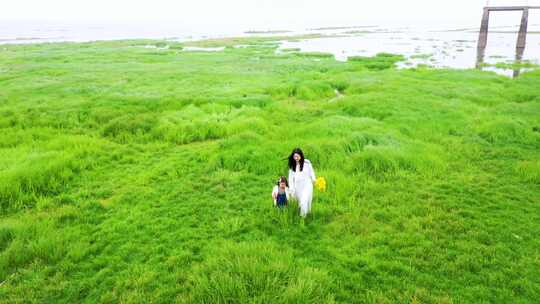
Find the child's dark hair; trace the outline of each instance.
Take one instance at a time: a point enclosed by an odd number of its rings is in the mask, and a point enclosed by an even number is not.
[[[292,171],[296,171],[296,162],[294,159],[294,154],[299,154],[300,156],[300,162],[299,160],[300,167],[300,171],[303,171],[304,161],[304,155],[303,151],[299,148],[295,148],[290,155],[288,159],[288,165],[289,167]]]
[[[277,184],[279,187],[280,183],[284,182],[286,185],[287,188],[289,185],[286,177],[284,176],[282,176],[278,179]]]

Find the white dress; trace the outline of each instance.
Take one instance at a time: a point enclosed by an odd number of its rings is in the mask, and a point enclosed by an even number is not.
[[[310,161],[305,158],[302,172],[301,170],[294,171],[289,168],[289,184],[292,195],[298,200],[300,209],[300,214],[303,218],[310,212],[312,199],[313,195],[313,182],[316,180],[314,171]]]

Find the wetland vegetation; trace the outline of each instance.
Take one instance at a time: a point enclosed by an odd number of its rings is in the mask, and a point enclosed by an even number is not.
[[[473,69],[462,70],[426,68],[396,69],[395,64],[403,56],[384,53],[341,62],[326,54],[277,53],[276,37],[248,37],[183,43],[143,40],[1,46],[0,54],[0,303],[505,303],[535,303],[540,293],[540,69],[528,72],[515,79]],[[274,179],[286,173],[285,157],[296,146],[301,146],[321,177],[327,178],[327,192],[314,192],[313,212],[305,223],[300,222],[293,204],[284,214],[273,209],[270,194]],[[184,51],[183,47],[226,47],[218,52]],[[238,43],[252,47],[235,48]]]

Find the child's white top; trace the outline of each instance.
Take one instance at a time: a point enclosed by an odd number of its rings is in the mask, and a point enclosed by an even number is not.
[[[274,186],[272,193],[272,197],[275,199],[277,196],[279,192],[279,186],[275,185],[277,186]],[[290,192],[288,187],[285,188],[285,193],[288,201],[290,199],[290,195],[289,191]]]

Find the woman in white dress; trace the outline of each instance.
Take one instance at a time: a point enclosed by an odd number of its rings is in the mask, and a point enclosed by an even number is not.
[[[316,180],[314,171],[310,161],[304,158],[304,154],[300,148],[296,148],[292,152],[288,159],[289,171],[289,180],[290,190],[294,198],[295,198],[299,201],[300,215],[303,217],[307,216],[311,209],[311,205],[313,194],[313,184]]]

